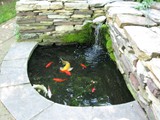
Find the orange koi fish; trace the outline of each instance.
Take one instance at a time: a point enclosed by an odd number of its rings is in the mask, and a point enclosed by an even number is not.
[[[85,68],[86,70],[87,66],[81,63],[80,65],[81,65],[84,70]]]
[[[53,78],[54,81],[57,82],[63,82],[68,79],[57,78]]]
[[[92,93],[94,93],[96,89],[93,87],[92,89]]]
[[[47,68],[51,66],[53,63],[54,62],[50,62],[48,63],[47,63],[45,67]]]
[[[67,74],[65,75],[71,76],[71,72],[67,70],[60,70],[61,72]]]

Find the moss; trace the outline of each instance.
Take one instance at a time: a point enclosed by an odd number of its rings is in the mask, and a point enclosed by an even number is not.
[[[74,42],[82,44],[83,43],[89,43],[87,44],[92,43],[93,43],[94,38],[93,33],[92,24],[94,23],[88,23],[82,27],[82,30],[77,31],[73,33],[66,34],[62,36],[61,35],[61,39],[63,42],[70,43]]]
[[[104,24],[103,26],[102,24],[101,31],[101,35],[103,36],[103,40],[105,41],[102,42],[105,47],[107,50],[111,60],[115,61],[114,51],[112,45],[112,41],[109,33],[109,29],[108,25]]]

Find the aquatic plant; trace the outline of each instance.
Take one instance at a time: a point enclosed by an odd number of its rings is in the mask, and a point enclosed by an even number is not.
[[[72,33],[68,33],[62,36],[61,35],[61,39],[63,42],[70,43],[74,43],[74,42],[82,44],[85,43],[90,44],[94,42],[93,39],[94,41],[93,30],[93,26],[92,28],[93,23],[90,22],[88,23],[82,27],[82,30],[76,31]]]

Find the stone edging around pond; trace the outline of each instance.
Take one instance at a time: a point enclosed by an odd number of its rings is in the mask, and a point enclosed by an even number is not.
[[[27,63],[29,59],[31,54],[38,44],[37,42],[18,42],[20,43],[15,43],[10,49],[8,53],[5,57],[3,61],[1,66],[0,83],[0,99],[2,102],[6,107],[16,120],[51,120],[86,120],[117,120],[121,119],[138,120],[147,120],[147,119],[143,111],[137,102],[135,101],[123,104],[117,105],[106,106],[96,107],[74,107],[58,104],[48,100],[40,95],[31,85],[27,74]]]

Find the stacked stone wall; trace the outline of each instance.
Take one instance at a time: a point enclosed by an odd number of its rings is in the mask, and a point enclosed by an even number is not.
[[[110,28],[110,33],[112,40],[114,50],[114,54],[116,58],[116,62],[119,69],[123,75],[125,79],[127,85],[129,89],[134,97],[140,104],[146,113],[150,120],[160,120],[160,23],[158,15],[160,15],[160,3],[154,3],[149,10],[138,10],[134,8],[140,5],[134,2],[116,2],[111,4],[107,4],[105,7],[107,20],[107,24],[109,24]]]
[[[98,16],[104,15],[104,12],[103,5],[96,6],[96,4],[89,5],[89,3],[85,0],[78,1],[66,0],[68,1],[62,0],[52,0],[40,1],[26,0],[22,0],[18,2],[17,2],[16,6],[17,12],[17,23],[19,27],[19,31],[21,36],[20,40],[32,40],[40,42],[47,43],[60,42],[55,40],[57,40],[58,39],[54,39],[58,36],[60,36],[65,33],[77,30],[80,30],[85,23],[90,20]]]

